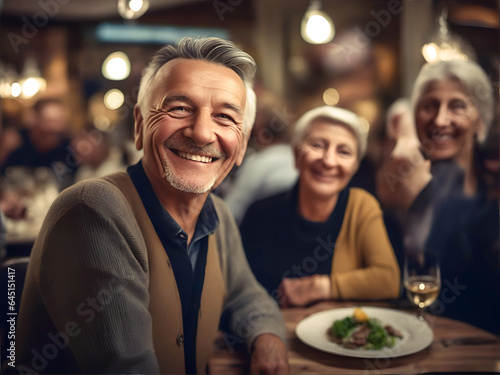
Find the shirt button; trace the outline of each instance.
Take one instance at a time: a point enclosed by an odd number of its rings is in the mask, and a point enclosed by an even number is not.
[[[184,341],[184,337],[183,334],[179,334],[177,337],[177,344],[178,346],[182,346]]]

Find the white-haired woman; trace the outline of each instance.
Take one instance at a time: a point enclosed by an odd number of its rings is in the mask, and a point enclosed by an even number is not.
[[[291,191],[259,201],[249,208],[241,225],[241,232],[248,259],[257,278],[282,306],[303,306],[319,300],[332,299],[383,299],[398,297],[400,271],[383,222],[381,209],[373,196],[361,189],[347,187],[366,151],[367,123],[355,114],[344,109],[326,106],[313,109],[303,115],[296,123],[292,140],[299,177],[298,182]]]
[[[407,119],[407,127],[415,126],[415,135],[402,136],[397,142],[392,154],[378,174],[377,185],[377,194],[384,207],[392,211],[399,211],[406,227],[405,232],[405,247],[417,251],[423,248],[428,238],[437,206],[451,197],[468,197],[481,196],[487,189],[483,177],[483,170],[480,151],[490,129],[494,113],[494,102],[491,83],[483,69],[476,62],[460,60],[431,62],[423,66],[415,82],[411,99],[412,118]],[[397,147],[402,142],[411,146]],[[408,142],[408,138],[416,138],[414,142]]]
[[[498,201],[489,197],[482,157],[482,146],[488,136],[494,115],[494,103],[492,85],[484,70],[475,62],[458,60],[429,63],[423,66],[415,82],[411,99],[414,127],[423,156],[419,156],[410,146],[390,158],[378,175],[378,195],[384,207],[392,211],[400,209],[404,252],[413,253],[429,249],[439,254],[443,284],[441,297],[436,306],[445,306],[444,313],[452,317],[470,322],[499,333],[500,325],[494,316],[498,316],[500,309],[497,296],[490,300],[478,296],[488,294],[487,289],[497,293],[499,278],[499,224]],[[450,286],[456,292],[450,304]],[[490,305],[484,309],[478,307],[485,302]]]

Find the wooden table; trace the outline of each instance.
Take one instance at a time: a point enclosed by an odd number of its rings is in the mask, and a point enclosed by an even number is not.
[[[500,338],[488,332],[463,322],[432,315],[426,315],[426,319],[434,334],[434,338],[431,346],[418,353],[402,357],[389,359],[365,359],[345,357],[323,352],[310,347],[302,343],[295,335],[295,328],[298,322],[310,314],[329,309],[359,305],[367,306],[392,307],[387,303],[375,303],[323,302],[307,308],[291,308],[282,310],[286,325],[289,344],[289,361],[292,375],[301,373],[314,374],[416,374],[439,372],[459,373],[496,372],[500,372]],[[219,375],[228,374],[248,374],[248,354],[241,348],[229,349],[222,334],[215,343],[215,351],[209,361],[209,374]],[[458,344],[448,340],[473,337],[474,343]]]

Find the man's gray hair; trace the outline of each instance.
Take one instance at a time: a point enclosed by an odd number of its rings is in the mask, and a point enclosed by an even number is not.
[[[255,121],[256,109],[256,97],[253,87],[254,80],[257,69],[255,61],[251,56],[240,49],[232,42],[222,39],[213,37],[205,38],[191,38],[187,37],[182,39],[175,45],[168,45],[160,49],[153,57],[148,66],[144,69],[140,84],[137,103],[140,109],[142,116],[146,117],[149,112],[149,97],[154,79],[157,73],[164,64],[176,58],[192,59],[196,59],[221,65],[231,69],[242,79],[246,89],[246,102],[243,123],[243,130],[245,134],[249,134]]]
[[[416,114],[417,107],[420,100],[428,89],[430,84],[449,80],[458,82],[477,110],[482,119],[483,125],[478,131],[477,138],[479,143],[483,143],[486,139],[494,116],[494,102],[492,85],[490,80],[484,70],[476,63],[472,61],[462,60],[451,60],[449,61],[441,61],[425,64],[421,69],[415,81],[412,93],[412,99],[413,113]]]

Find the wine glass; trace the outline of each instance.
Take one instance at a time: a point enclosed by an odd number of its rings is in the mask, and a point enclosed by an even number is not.
[[[418,308],[418,316],[419,320],[424,320],[423,315],[425,308],[431,305],[437,298],[440,292],[441,286],[441,282],[439,262],[437,254],[429,251],[422,251],[420,252],[407,255],[404,265],[404,285],[408,299]]]

